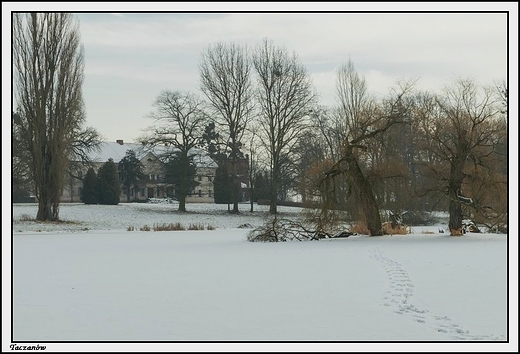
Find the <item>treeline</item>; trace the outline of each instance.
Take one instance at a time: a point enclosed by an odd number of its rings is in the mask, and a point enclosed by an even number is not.
[[[150,117],[154,122],[139,140],[145,146],[169,145],[176,151],[173,173],[179,192],[179,210],[185,210],[185,198],[190,192],[193,171],[189,150],[203,146],[220,165],[215,182],[215,199],[233,204],[232,212],[238,212],[241,184],[246,181],[253,200],[269,200],[271,213],[276,215],[278,202],[294,200],[320,205],[320,224],[332,222],[330,210],[343,210],[364,223],[372,235],[382,235],[380,210],[447,210],[450,214],[449,228],[452,235],[461,234],[463,217],[470,217],[489,226],[498,227],[507,223],[507,138],[508,90],[505,82],[486,86],[471,80],[460,79],[450,83],[440,92],[419,91],[413,81],[396,83],[384,97],[376,97],[371,93],[364,78],[349,59],[339,66],[336,73],[337,106],[321,106],[310,75],[296,53],[265,38],[259,45],[251,47],[223,42],[210,45],[202,51],[199,64],[200,95],[172,88],[159,92]],[[81,94],[83,54],[78,45],[79,29],[74,26],[69,33],[66,25],[72,19],[66,14],[29,14],[26,18],[15,16],[13,39],[16,84],[20,106],[13,118],[13,140],[19,149],[12,162],[28,161],[28,173],[14,165],[12,180],[33,181],[39,202],[38,219],[57,219],[59,198],[64,182],[60,175],[67,168],[66,157],[86,156],[85,151],[94,146],[97,136],[92,129],[80,130],[84,117]],[[76,60],[63,60],[76,65],[69,67],[64,80],[50,81],[48,88],[42,75],[56,69],[51,48],[67,48],[69,42],[71,50],[58,52]],[[32,36],[39,31],[51,31],[53,24],[61,25],[63,32],[55,31],[48,36]],[[30,59],[41,55],[41,68],[32,68]],[[28,78],[40,76],[38,85],[34,86]],[[54,96],[41,95],[56,90]],[[165,161],[172,161],[172,156],[164,156]],[[75,95],[61,95],[68,90]],[[70,81],[72,87],[62,86]],[[55,101],[53,97],[67,100]]]
[[[217,201],[233,203],[233,211],[238,212],[238,194],[241,178],[248,173],[252,201],[269,200],[271,214],[276,214],[278,202],[297,199],[303,203],[320,204],[325,216],[328,210],[344,210],[353,218],[363,221],[372,235],[382,235],[380,215],[382,209],[398,212],[409,210],[422,211],[441,210],[450,211],[450,229],[452,234],[462,234],[462,218],[470,217],[489,226],[498,227],[507,222],[507,87],[504,81],[487,87],[471,80],[461,79],[448,84],[442,92],[429,92],[418,90],[415,82],[397,82],[383,98],[372,95],[363,76],[355,70],[354,63],[349,60],[338,67],[336,81],[337,105],[329,107],[320,105],[309,74],[296,55],[266,39],[259,46],[252,48],[232,43],[218,43],[203,49],[199,66],[202,99],[193,94],[179,91],[163,91],[155,103],[156,110],[151,114],[156,123],[142,141],[150,145],[168,143],[184,151],[197,144],[205,147],[219,164],[215,184],[215,197]],[[248,172],[239,166],[247,158]]]

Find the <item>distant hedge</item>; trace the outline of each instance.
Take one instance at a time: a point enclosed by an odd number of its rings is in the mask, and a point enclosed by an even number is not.
[[[277,204],[279,206],[296,207],[300,207],[302,208],[307,207],[311,207],[314,206],[310,203],[306,203],[287,201],[278,201]],[[257,201],[258,205],[270,205],[270,200],[262,199],[260,199]]]

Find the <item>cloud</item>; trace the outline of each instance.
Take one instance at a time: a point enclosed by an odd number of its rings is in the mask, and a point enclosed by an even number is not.
[[[397,80],[419,78],[418,84],[420,88],[435,90],[457,76],[470,76],[485,83],[505,78],[507,67],[507,18],[505,13],[256,13],[249,12],[237,13],[139,13],[117,12],[122,8],[110,7],[111,13],[79,13],[81,36],[85,49],[85,94],[88,115],[96,125],[102,126],[113,120],[117,122],[124,120],[129,134],[142,125],[142,116],[150,111],[153,100],[162,89],[198,91],[199,82],[198,65],[201,51],[207,46],[219,41],[246,44],[253,48],[267,38],[297,54],[311,75],[317,91],[322,98],[322,104],[335,105],[335,68],[351,58],[360,74],[365,76],[370,92],[384,94]],[[164,10],[168,7],[180,10],[180,5],[172,3],[158,10]],[[115,123],[107,131],[117,130],[121,123]],[[297,10],[294,4],[286,3],[287,8]],[[142,10],[154,10],[153,5],[147,6]],[[219,4],[223,12],[227,5]]]

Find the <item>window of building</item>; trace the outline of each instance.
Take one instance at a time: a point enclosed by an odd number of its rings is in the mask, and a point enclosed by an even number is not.
[[[198,192],[198,196],[201,197],[202,197],[202,190],[199,189]]]
[[[78,178],[80,178],[81,180],[82,176],[82,171],[80,171],[82,170],[78,171]]]
[[[212,190],[209,190],[208,193],[209,193],[209,197],[212,198],[213,197],[213,193]]]
[[[202,175],[201,177],[199,174],[198,179],[199,182],[202,181]]]

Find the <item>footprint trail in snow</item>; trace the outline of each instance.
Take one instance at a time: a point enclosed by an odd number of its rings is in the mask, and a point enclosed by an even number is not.
[[[390,289],[385,294],[383,300],[383,306],[391,308],[396,314],[412,316],[417,323],[427,325],[437,332],[445,333],[450,336],[453,340],[470,341],[499,341],[506,340],[505,336],[489,335],[475,335],[464,329],[447,316],[438,315],[431,312],[427,309],[418,308],[413,304],[414,284],[407,272],[403,269],[400,263],[388,258],[378,247],[370,250],[370,257],[375,260],[381,263],[387,274],[390,284]]]

